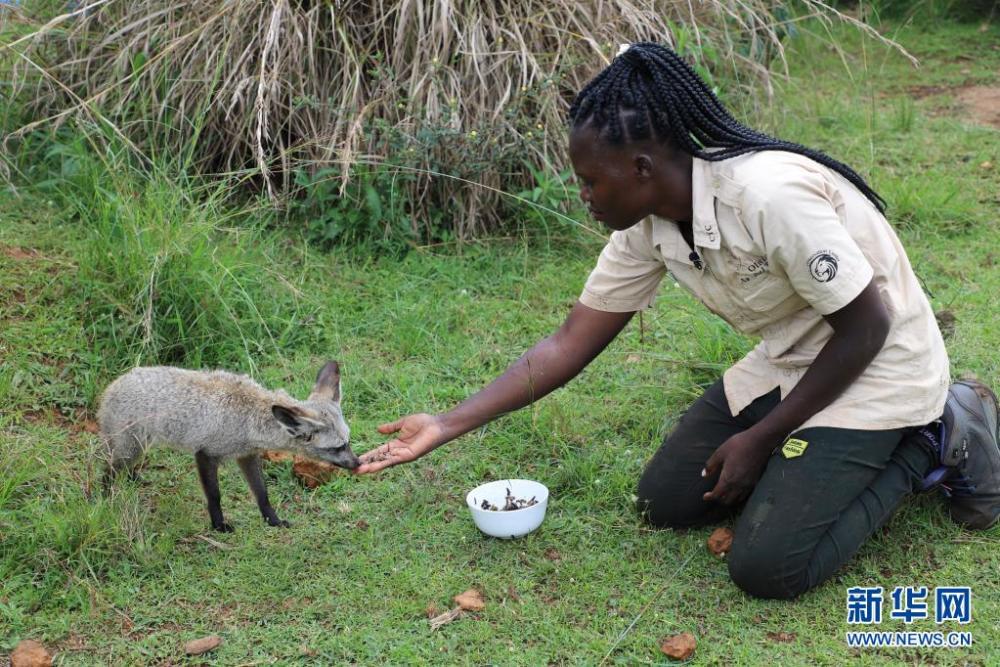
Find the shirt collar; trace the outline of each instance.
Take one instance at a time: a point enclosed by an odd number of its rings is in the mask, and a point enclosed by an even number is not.
[[[693,238],[696,248],[720,249],[721,243],[720,235],[715,212],[715,199],[721,184],[720,178],[716,173],[716,163],[692,157],[692,218]],[[693,264],[689,256],[691,251],[684,240],[675,222],[669,219],[652,216],[652,240],[654,245],[659,246],[661,254],[674,260],[687,264]]]
[[[715,201],[721,185],[721,177],[715,172],[718,163],[692,157],[692,202],[693,216],[692,221],[694,242],[697,247],[719,249],[721,240],[715,209]]]

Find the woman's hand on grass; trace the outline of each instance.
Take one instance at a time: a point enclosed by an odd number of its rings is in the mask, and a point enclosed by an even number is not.
[[[396,438],[360,456],[361,465],[352,472],[358,474],[372,473],[397,464],[410,462],[426,454],[444,442],[444,430],[439,417],[423,413],[419,413],[406,416],[396,421],[378,426],[378,431],[385,435],[398,433]]]

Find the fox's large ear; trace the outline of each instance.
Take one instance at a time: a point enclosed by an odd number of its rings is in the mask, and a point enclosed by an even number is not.
[[[328,361],[320,370],[317,376],[316,382],[308,400],[327,400],[335,402],[339,402],[341,398],[340,383],[340,374],[339,363],[336,361]]]
[[[304,411],[297,407],[293,406],[285,406],[276,404],[272,406],[272,413],[275,418],[288,433],[295,437],[306,435],[316,430],[323,425],[323,423],[306,415]]]

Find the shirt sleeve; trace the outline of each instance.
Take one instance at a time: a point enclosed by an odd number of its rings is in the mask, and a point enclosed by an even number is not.
[[[644,224],[640,223],[626,230],[613,232],[588,279],[579,298],[580,302],[593,309],[609,312],[631,312],[648,308],[654,301],[658,286],[666,270],[664,262],[649,240]]]
[[[840,219],[836,203],[841,201],[837,186],[820,173],[800,167],[789,166],[777,174],[771,174],[767,183],[750,184],[744,192],[744,217],[763,244],[768,261],[774,269],[784,272],[796,292],[820,314],[826,315],[841,309],[857,297],[872,279],[875,271]]]

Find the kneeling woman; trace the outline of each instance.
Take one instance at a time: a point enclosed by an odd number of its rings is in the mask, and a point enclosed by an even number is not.
[[[855,171],[822,153],[754,131],[734,120],[695,72],[667,48],[646,42],[628,47],[579,94],[570,111],[570,157],[592,215],[614,231],[570,314],[558,331],[536,345],[494,382],[450,411],[438,415],[414,414],[379,428],[384,433],[400,432],[397,438],[362,457],[361,474],[412,460],[500,415],[524,406],[568,382],[605,348],[637,311],[649,307],[666,273],[739,331],[760,336],[762,341],[690,407],[653,457],[639,483],[640,510],[651,524],[663,527],[693,527],[718,521],[743,504],[728,562],[733,581],[753,596],[792,599],[830,577],[896,509],[905,496],[941,480],[950,486],[952,518],[970,527],[988,528],[1000,513],[1000,451],[997,446],[997,402],[989,388],[977,383],[949,384],[949,360],[936,321],[899,241],[883,215],[884,203]]]

